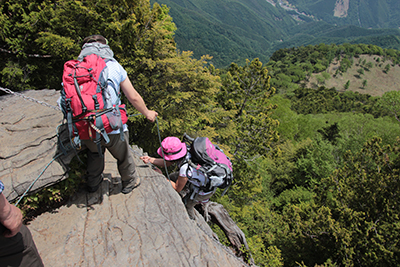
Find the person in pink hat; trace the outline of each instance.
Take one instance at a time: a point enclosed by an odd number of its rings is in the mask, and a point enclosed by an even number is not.
[[[150,163],[164,168],[164,159],[166,167],[176,164],[179,168],[179,172],[172,173],[169,177],[173,188],[180,194],[182,198],[189,216],[191,219],[195,219],[194,206],[199,203],[206,203],[214,193],[216,191],[206,192],[199,192],[195,198],[191,198],[193,186],[200,185],[196,183],[206,182],[206,176],[199,170],[195,169],[189,165],[188,161],[191,157],[186,144],[176,137],[167,137],[162,141],[161,146],[156,152],[163,158],[156,158],[148,156],[142,156],[141,158],[145,164]],[[191,180],[187,177],[191,177]]]
[[[178,174],[171,174],[171,179],[170,181],[173,187],[178,193],[182,191],[186,184],[188,180],[186,175],[186,171],[187,167],[183,169],[180,165],[184,162],[186,157],[190,155],[187,152],[187,148],[186,144],[176,137],[167,137],[162,141],[161,146],[156,152],[163,158],[156,158],[148,156],[142,156],[141,158],[145,164],[150,163],[157,166],[164,167],[164,158],[165,160],[165,165],[168,167],[176,163],[180,168],[178,177],[175,176]]]

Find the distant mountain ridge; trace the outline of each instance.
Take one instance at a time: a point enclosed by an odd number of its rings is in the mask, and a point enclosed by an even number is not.
[[[297,11],[312,16],[315,20],[324,21],[331,24],[344,25],[353,25],[364,28],[400,28],[400,18],[398,15],[400,11],[400,5],[398,1],[394,0],[366,0],[362,1],[350,0],[271,0],[269,1],[279,2],[292,7]]]
[[[364,43],[373,44],[386,48],[400,49],[400,19],[395,16],[395,12],[400,11],[400,5],[393,0],[376,1],[368,0],[357,6],[355,1],[345,0],[292,0],[288,1],[278,0],[245,0],[241,1],[233,0],[200,1],[180,0],[163,0],[157,1],[151,0],[152,3],[156,2],[170,7],[170,14],[178,28],[175,37],[178,49],[193,51],[195,59],[207,54],[213,56],[211,63],[218,67],[226,67],[232,62],[241,64],[246,59],[260,58],[261,62],[267,62],[272,53],[281,48],[318,44],[322,42],[329,44],[356,43]],[[360,15],[357,10],[363,10],[363,14],[373,14],[376,16],[367,19]]]

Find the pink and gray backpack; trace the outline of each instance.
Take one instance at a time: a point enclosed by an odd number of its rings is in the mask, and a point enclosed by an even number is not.
[[[213,144],[207,137],[202,137],[192,138],[185,134],[184,139],[188,144],[188,149],[192,157],[187,161],[192,167],[197,169],[203,172],[207,178],[205,183],[202,189],[206,191],[210,191],[217,187],[220,188],[225,189],[224,194],[231,184],[233,180],[232,163],[228,156],[226,156],[222,149],[219,148],[218,145]]]

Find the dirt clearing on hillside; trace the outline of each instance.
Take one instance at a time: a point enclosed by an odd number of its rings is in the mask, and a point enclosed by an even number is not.
[[[365,94],[369,94],[373,96],[381,96],[386,92],[395,90],[400,92],[400,67],[397,65],[393,66],[392,61],[388,60],[384,61],[383,57],[378,56],[360,55],[360,58],[353,58],[353,65],[345,73],[339,74],[334,77],[337,70],[340,66],[340,62],[336,61],[331,64],[326,71],[331,77],[321,82],[321,74],[313,74],[306,87],[315,88],[322,86],[329,88],[335,87],[338,91],[342,92],[349,90]],[[349,88],[345,89],[346,82],[349,82]],[[386,74],[385,71],[386,69],[389,69]]]
[[[335,5],[334,14],[335,17],[344,18],[342,17],[347,17],[348,13],[349,5],[349,0],[337,0]]]

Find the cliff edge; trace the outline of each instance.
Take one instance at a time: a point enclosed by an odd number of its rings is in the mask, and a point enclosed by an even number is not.
[[[196,220],[190,220],[178,193],[172,188],[166,177],[153,170],[149,165],[145,165],[138,157],[143,154],[140,148],[133,146],[132,151],[136,162],[138,175],[143,183],[128,195],[120,194],[121,184],[115,160],[106,152],[106,166],[102,185],[96,193],[78,192],[64,205],[58,209],[39,216],[28,224],[45,266],[236,266],[248,266],[241,259],[236,257],[230,249],[220,243],[201,215],[196,210]],[[56,90],[43,90],[39,91],[26,91],[19,94],[0,96],[0,136],[2,143],[0,150],[0,178],[6,186],[5,194],[9,201],[17,200],[33,182],[38,179],[29,191],[34,192],[58,182],[67,177],[69,163],[74,154],[62,153],[57,142],[61,134],[58,127],[62,121],[62,113],[54,106],[59,95]]]

